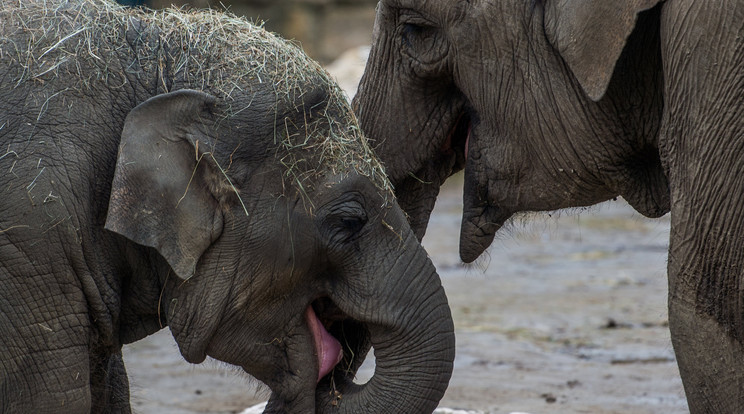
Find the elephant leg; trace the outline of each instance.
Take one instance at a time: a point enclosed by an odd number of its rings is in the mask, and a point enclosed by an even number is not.
[[[672,339],[691,413],[744,413],[744,223],[744,156],[744,91],[741,87],[744,74],[744,2],[732,0],[710,2],[676,0],[664,3],[660,23],[665,90],[665,106],[660,139],[660,152],[670,185],[672,227],[669,258],[669,314]]]
[[[91,413],[91,398],[89,386],[89,316],[84,307],[85,299],[80,295],[59,289],[47,275],[23,276],[18,275],[33,275],[33,266],[10,260],[17,275],[4,267],[4,260],[18,256],[12,245],[4,245],[0,239],[0,322],[0,413]]]
[[[696,177],[677,178],[684,175],[680,169],[672,168],[672,225],[668,266],[669,282],[669,321],[673,344],[691,413],[744,413],[744,282],[744,208],[744,189],[733,186],[737,180],[730,176],[744,169],[744,164],[731,170],[714,166],[723,158],[714,156],[699,163],[711,165],[699,168]],[[710,183],[727,183],[728,188],[713,187]],[[705,181],[709,183],[705,190],[701,190]]]
[[[668,267],[669,281],[669,321],[673,344],[691,413],[744,413],[744,283],[744,210],[740,207],[744,202],[744,183],[738,187],[733,176],[744,169],[744,165],[736,165],[734,169],[717,168],[722,156],[702,157],[698,160],[698,171],[695,177],[677,178],[684,175],[682,169],[672,168],[672,224]],[[725,184],[727,188],[719,188],[709,183]]]
[[[669,272],[669,324],[673,343],[691,414],[708,413],[744,413],[744,306],[744,291],[741,283],[744,277],[744,228],[736,223],[744,221],[744,210],[720,211],[713,208],[724,200],[713,196],[706,202],[696,197],[679,197],[677,201],[688,208],[672,208],[672,227],[668,268]],[[731,197],[731,194],[723,194],[723,198]]]
[[[684,299],[670,297],[669,310],[669,320],[673,344],[691,413],[740,413],[744,403],[744,382],[741,377],[744,372],[744,348],[741,342],[731,337],[723,325],[711,317],[700,313]]]
[[[88,382],[88,368],[87,347],[74,347],[59,349],[44,349],[34,352],[28,352],[29,347],[25,347],[23,355],[4,355],[0,360],[0,413],[83,413],[96,412],[91,410],[91,397]],[[10,342],[0,341],[3,350],[13,350],[12,346],[4,346]],[[10,344],[18,344],[18,341],[11,341]],[[46,326],[40,329],[47,330]]]
[[[130,403],[129,384],[128,379],[121,352],[101,358],[91,358],[91,377],[92,413],[121,414],[127,414],[131,413]]]

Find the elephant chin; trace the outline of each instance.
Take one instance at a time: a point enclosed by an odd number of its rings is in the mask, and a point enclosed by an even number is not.
[[[474,261],[489,247],[493,240],[497,231],[501,228],[503,223],[512,215],[492,206],[485,206],[474,209],[464,209],[461,225],[459,251],[461,260],[466,263],[470,263]]]
[[[470,263],[476,260],[491,244],[497,231],[503,226],[504,222],[512,216],[513,212],[498,207],[490,204],[485,189],[485,185],[479,185],[475,173],[466,167],[464,180],[463,199],[463,212],[461,225],[459,251],[461,260],[466,263]]]

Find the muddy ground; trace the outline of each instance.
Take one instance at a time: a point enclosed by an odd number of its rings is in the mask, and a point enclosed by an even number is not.
[[[589,209],[529,216],[512,223],[497,239],[487,253],[475,265],[461,265],[457,251],[461,202],[461,181],[454,179],[445,186],[436,207],[424,243],[441,276],[449,298],[455,323],[458,348],[454,373],[441,407],[474,409],[486,413],[527,412],[533,414],[584,413],[601,414],[620,413],[647,414],[687,412],[667,327],[665,266],[670,218],[650,220],[640,216],[622,201],[610,202]],[[125,359],[131,380],[133,405],[138,413],[233,413],[266,399],[267,393],[257,382],[214,360],[196,367],[183,361],[167,329],[142,341],[125,347]],[[360,374],[362,380],[372,374],[372,364],[367,364]]]
[[[495,414],[519,412],[534,414],[590,413],[595,414],[675,414],[688,412],[668,333],[666,301],[667,290],[666,265],[670,217],[653,220],[643,218],[620,199],[590,208],[520,217],[500,232],[489,250],[473,265],[462,265],[457,254],[461,208],[462,178],[448,180],[439,198],[424,243],[442,279],[449,298],[456,329],[457,354],[453,376],[441,406]],[[123,349],[131,383],[133,407],[138,414],[234,413],[266,399],[269,392],[258,383],[225,364],[210,360],[198,366],[187,364],[181,357],[167,329]],[[363,68],[366,48],[349,52],[328,68],[352,96]],[[370,359],[358,374],[361,381],[371,376],[374,364]]]

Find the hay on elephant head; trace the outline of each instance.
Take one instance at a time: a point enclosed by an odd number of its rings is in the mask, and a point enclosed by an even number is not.
[[[299,140],[278,125],[276,129],[277,156],[286,167],[286,176],[292,178],[301,189],[317,172],[329,171],[336,174],[355,171],[369,178],[387,194],[391,193],[390,185],[360,129],[343,93],[323,68],[304,53],[299,46],[264,30],[262,26],[225,12],[177,9],[155,10],[126,8],[107,0],[5,0],[0,7],[0,58],[16,63],[21,69],[16,83],[35,82],[50,84],[58,77],[65,76],[65,90],[48,93],[63,93],[68,90],[82,92],[94,90],[93,85],[102,82],[109,88],[121,88],[133,79],[155,79],[158,93],[186,87],[211,92],[221,101],[225,117],[230,118],[245,108],[235,108],[236,97],[257,84],[270,84],[279,101],[296,102],[309,87],[322,85],[328,88],[329,103],[320,115],[301,129],[308,132]]]

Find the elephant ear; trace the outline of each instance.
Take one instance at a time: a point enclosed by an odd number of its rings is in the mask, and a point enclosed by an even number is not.
[[[215,97],[195,90],[180,90],[153,97],[134,108],[127,116],[123,128],[111,193],[105,228],[121,235],[138,244],[155,248],[180,278],[187,279],[193,275],[197,263],[202,254],[221,233],[223,224],[220,204],[213,191],[215,177],[206,160],[200,158],[213,141],[210,135],[214,128]]]
[[[545,29],[548,39],[560,54],[591,100],[598,101],[604,95],[613,73],[615,65],[621,54],[627,40],[634,28],[638,13],[651,8],[662,0],[545,0]]]

